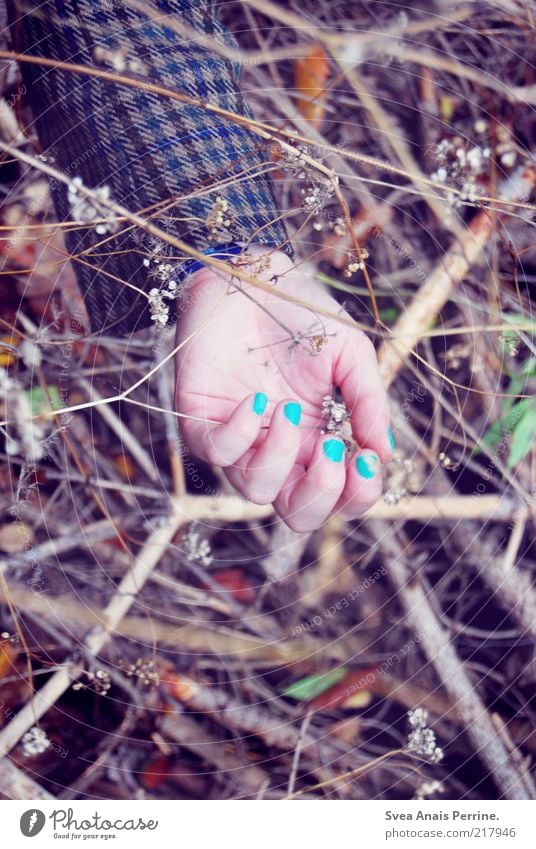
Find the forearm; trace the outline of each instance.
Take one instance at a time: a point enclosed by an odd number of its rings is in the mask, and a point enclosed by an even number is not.
[[[185,104],[126,85],[22,63],[31,96],[36,128],[43,148],[61,170],[91,187],[109,186],[110,198],[137,212],[143,211],[158,225],[199,249],[233,241],[283,243],[286,237],[274,199],[266,159],[257,137],[239,124],[213,115],[199,106]],[[23,52],[76,63],[120,72],[203,99],[239,115],[250,115],[237,86],[238,67],[200,42],[175,34],[166,24],[166,15],[173,14],[177,20],[204,35],[210,33],[211,43],[231,44],[231,37],[209,13],[209,3],[172,0],[164,11],[156,1],[147,4],[159,18],[149,20],[122,3],[113,2],[104,13],[93,3],[45,2],[26,15],[22,3],[10,7],[14,45]],[[83,290],[94,330],[114,325],[114,332],[128,332],[150,323],[146,298],[134,294],[122,280],[148,292],[155,285],[142,261],[153,246],[136,231],[125,234],[115,233],[102,249],[84,256],[85,264],[77,263],[77,275]],[[91,226],[67,234],[67,248],[74,256],[95,246],[104,237]],[[63,185],[54,187],[54,200],[60,220],[73,220],[73,206]],[[214,205],[219,196],[226,211],[217,224]]]

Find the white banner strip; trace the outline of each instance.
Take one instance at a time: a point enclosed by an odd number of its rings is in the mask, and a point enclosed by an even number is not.
[[[117,801],[31,802],[7,801],[0,803],[2,827],[0,844],[7,848],[32,846],[39,849],[71,843],[125,847],[143,846],[149,849],[164,846],[229,849],[289,849],[297,845],[310,849],[398,847],[435,847],[510,847],[514,849],[533,849],[536,845],[535,827],[536,803],[511,801],[495,802],[454,802],[312,801],[279,803],[266,801]]]

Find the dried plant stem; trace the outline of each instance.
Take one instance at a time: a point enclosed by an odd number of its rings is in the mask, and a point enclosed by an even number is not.
[[[169,543],[184,520],[184,513],[177,504],[166,525],[153,531],[150,535],[132,567],[122,581],[116,593],[104,611],[101,625],[89,633],[85,641],[85,647],[88,654],[95,656],[100,652],[123,617],[127,612]],[[82,673],[83,665],[72,661],[63,668],[52,675],[50,679],[19,712],[13,719],[0,733],[0,758],[7,754],[36,721],[40,719]]]
[[[335,776],[325,781],[323,781],[304,790],[287,795],[286,799],[293,799],[318,789],[322,789],[337,783],[354,779],[364,776],[367,772],[379,765],[389,758],[404,753],[404,750],[392,750],[360,766],[350,770],[340,775]]]
[[[25,772],[14,765],[9,758],[4,758],[0,763],[0,797],[13,800],[53,800],[55,797],[47,791]]]
[[[15,562],[19,563],[38,562],[48,558],[52,558],[71,550],[80,545],[91,545],[115,534],[114,526],[106,518],[84,526],[76,533],[69,532],[68,525],[60,526],[60,530],[64,529],[65,533],[60,537],[48,540],[16,555],[0,559],[0,573],[4,572]]]
[[[426,329],[448,300],[454,285],[462,281],[471,266],[480,259],[485,246],[492,235],[494,227],[493,221],[486,211],[480,211],[471,222],[461,241],[457,239],[426,282],[421,288],[395,324],[392,338],[384,341],[378,352],[379,365],[385,384],[390,386],[421,337],[421,332]]]
[[[198,516],[207,514],[221,521],[238,521],[258,512],[254,505],[246,505],[239,499],[211,497],[202,498],[204,508],[194,507],[195,497],[189,499],[171,500],[172,511],[165,525],[156,529],[151,533],[133,565],[122,581],[117,591],[103,612],[101,625],[89,633],[85,641],[86,652],[91,656],[98,655],[134,602],[139,592],[147,580],[179,528],[192,520],[192,511]],[[79,663],[71,662],[53,675],[49,681],[45,684],[0,733],[0,759],[9,752],[18,742],[27,730],[35,724],[62,695],[84,670]],[[225,516],[222,511],[222,503],[230,509]]]
[[[363,521],[376,519],[393,520],[440,521],[450,519],[473,519],[486,518],[502,522],[513,521],[517,507],[508,498],[497,495],[479,495],[477,499],[470,496],[446,496],[407,496],[393,506],[380,501],[364,515]],[[234,495],[212,496],[186,496],[181,499],[185,513],[189,515],[188,521],[258,521],[274,515],[272,505],[256,505],[246,502]],[[309,539],[309,535],[296,534],[281,523],[278,527],[278,543],[272,542],[272,553],[264,560],[264,568],[271,579],[278,580],[295,571]],[[103,520],[84,527],[79,535],[49,540],[27,552],[21,552],[17,557],[18,561],[42,560],[67,552],[81,543],[90,544],[105,539],[114,532],[109,521]],[[2,559],[0,563],[0,573],[10,566],[10,559]],[[153,498],[159,494],[155,491]]]
[[[159,370],[157,377],[157,387],[159,400],[165,410],[164,416],[165,428],[173,490],[175,497],[180,498],[185,495],[186,489],[185,475],[181,452],[182,440],[178,426],[178,419],[168,411],[173,409],[173,388],[174,384],[168,372],[169,367]]]
[[[514,522],[508,546],[504,557],[493,555],[488,558],[476,559],[476,564],[482,578],[495,595],[501,605],[521,627],[525,634],[530,634],[536,641],[536,594],[534,586],[533,577],[530,572],[516,568],[515,561],[529,513],[528,509],[519,513]]]
[[[411,354],[423,334],[448,300],[454,286],[462,282],[471,267],[481,259],[485,248],[496,228],[496,221],[487,210],[481,210],[472,219],[462,237],[456,239],[431,275],[399,318],[392,330],[392,337],[384,341],[378,352],[380,368],[385,384],[389,386]],[[512,181],[511,185],[528,187],[524,180]]]
[[[426,321],[422,314],[431,306],[437,312],[448,297],[452,285],[451,274],[457,270],[459,279],[472,263],[472,256],[477,256],[485,241],[484,232],[489,233],[489,218],[483,210],[476,218],[480,223],[478,232],[463,236],[470,259],[451,250],[449,254],[452,267],[447,275],[442,266],[436,271],[438,294],[432,287],[433,279],[424,287],[395,327],[391,343],[394,347],[388,355],[384,353],[386,342],[380,354],[386,380],[390,381],[400,368],[404,359],[424,333]],[[102,204],[117,214],[124,216],[146,231],[228,276],[229,268],[225,263],[204,255],[157,227],[140,216],[111,201],[100,200]],[[126,400],[138,404],[128,396],[144,383],[175,355],[180,348],[189,342],[189,337],[170,352],[144,376],[131,386],[118,395],[103,399],[99,402],[89,402],[46,412],[30,418],[35,419],[41,416],[53,418],[66,413],[90,408],[99,404],[107,404],[117,401]],[[234,266],[233,276],[282,299],[310,309],[309,304],[260,281]],[[19,159],[64,183],[69,183],[69,179],[63,174],[39,159],[17,150],[12,153]],[[354,328],[360,327],[357,323],[316,306],[314,312]],[[79,191],[91,198],[92,190],[82,186]],[[459,385],[442,375],[443,379],[453,387]],[[327,169],[323,169],[331,181],[333,174]],[[8,150],[8,146],[0,141],[0,149]],[[408,339],[409,343],[401,343],[399,335]],[[482,394],[470,387],[462,387],[477,394]],[[8,425],[10,421],[1,421],[0,426]],[[178,417],[188,417],[184,414],[176,412]]]
[[[425,178],[418,166],[404,138],[395,130],[389,117],[378,100],[371,92],[364,78],[358,71],[339,59],[335,51],[334,56],[348,81],[380,133],[385,144],[390,146],[410,177],[414,185],[418,186]],[[441,222],[460,238],[462,234],[462,228],[453,216],[450,225],[445,220],[445,209],[444,202],[439,197],[431,195],[424,198],[437,219]]]
[[[229,111],[197,98],[151,83],[146,82],[121,74],[74,63],[60,62],[42,57],[19,54],[13,51],[0,50],[0,58],[65,70],[77,74],[104,79],[167,97],[173,100],[197,106],[247,128],[265,140],[278,142],[285,150],[294,151],[294,147],[282,139],[286,138],[311,145],[311,139]],[[337,153],[351,160],[370,165],[384,171],[410,179],[412,178],[405,170],[375,157],[346,150],[330,144],[317,142],[316,145],[327,153]],[[522,202],[486,196],[475,196],[475,202],[484,203],[536,211],[535,205]],[[435,182],[429,178],[421,177],[418,181],[438,192],[450,193],[460,197],[463,191],[451,186],[444,186]],[[305,154],[301,157],[305,163],[329,178],[333,173],[321,163]],[[14,156],[19,156],[20,152],[1,142],[1,148]],[[185,252],[199,259],[192,247],[188,247]],[[102,205],[108,205],[100,198]],[[119,215],[125,215],[123,210]],[[396,189],[403,190],[400,186]]]
[[[293,756],[290,774],[287,789],[287,795],[292,795],[295,787],[301,752],[302,750],[307,731],[313,715],[313,713],[309,711],[303,719],[300,729],[299,736]]]
[[[443,56],[438,52],[432,52],[428,50],[414,49],[399,43],[391,43],[386,38],[382,43],[382,50],[402,61],[410,62],[428,68],[433,68],[470,81],[478,85],[493,91],[512,103],[521,103],[536,105],[536,86],[514,86],[504,83],[499,79],[492,76],[488,73],[479,72],[478,69],[454,60],[448,56]]]
[[[160,476],[148,453],[118,415],[106,404],[98,403],[104,400],[92,384],[83,377],[79,377],[78,381],[92,402],[97,402],[95,406],[104,420],[117,436],[122,447],[131,454],[151,481],[155,483],[160,480]]]
[[[511,532],[502,563],[502,570],[507,577],[515,568],[515,564],[519,549],[522,542],[526,527],[528,518],[528,511],[525,509],[521,509],[513,515],[513,524]]]
[[[365,755],[358,750],[347,752],[342,749],[327,734],[317,738],[307,733],[305,729],[296,727],[293,721],[268,710],[263,704],[245,704],[218,687],[203,683],[184,675],[172,672],[162,678],[162,682],[169,695],[194,710],[212,715],[220,724],[247,736],[253,735],[262,739],[269,748],[279,749],[286,753],[294,753],[298,747],[303,757],[326,766],[338,765],[355,770],[359,763],[364,761]],[[317,766],[312,768],[309,762],[308,768],[314,774],[322,773],[320,777],[324,780],[324,769]]]
[[[311,534],[301,534],[293,531],[279,519],[274,527],[270,542],[270,554],[263,560],[262,565],[266,575],[270,581],[279,581],[290,576],[297,571],[302,556]]]
[[[413,50],[401,45],[400,36],[407,36],[412,33],[425,32],[433,28],[434,15],[422,21],[415,21],[402,28],[392,28],[385,31],[368,31],[360,33],[339,33],[310,23],[306,27],[305,19],[270,0],[242,0],[248,5],[265,15],[301,33],[306,30],[308,36],[316,39],[333,51],[345,50],[345,63],[354,66],[366,60],[366,53],[361,52],[364,45],[370,45],[368,52],[373,56],[375,44],[382,55],[386,53],[400,59],[443,70],[453,75],[468,79],[477,84],[490,89],[514,103],[536,104],[536,86],[509,86],[488,74],[480,73],[474,68],[428,51]],[[453,22],[465,19],[470,13],[469,8],[449,10],[449,19]],[[352,47],[356,50],[356,61],[352,57]]]
[[[203,761],[216,769],[226,784],[230,782],[239,786],[243,795],[256,797],[263,787],[267,787],[270,782],[269,776],[258,766],[241,761],[238,753],[231,750],[209,734],[201,725],[185,714],[179,715],[167,714],[160,723],[160,730],[163,735],[200,757]]]
[[[194,496],[186,495],[180,501],[184,516],[184,522],[203,521],[229,522],[238,521],[257,521],[270,517],[273,513],[272,505],[254,505],[235,495],[215,496]],[[69,529],[65,527],[65,534],[58,538],[50,540],[17,555],[18,562],[34,562],[57,556],[70,550],[81,544],[89,545],[108,538],[115,533],[114,527],[109,520],[102,520],[84,526],[78,534],[67,535]],[[0,572],[5,571],[13,561],[13,556],[0,560]],[[165,493],[161,493],[162,500],[167,497]],[[122,518],[119,523],[124,528],[124,522]],[[131,526],[127,521],[127,528]]]
[[[389,574],[405,608],[408,621],[416,633],[422,635],[421,645],[429,660],[433,664],[445,690],[454,704],[456,713],[474,747],[475,751],[488,769],[496,784],[502,798],[519,800],[536,798],[536,788],[532,780],[520,772],[497,731],[487,710],[456,651],[449,639],[449,635],[438,619],[418,579],[414,578],[397,543],[391,525],[378,521],[374,530],[380,548],[389,563]]]
[[[511,499],[497,495],[461,496],[444,496],[407,496],[403,498],[396,504],[391,505],[380,501],[365,514],[365,519],[406,520],[413,520],[426,522],[459,519],[488,519],[493,521],[510,522],[515,514],[516,506]]]
[[[340,662],[347,658],[347,649],[337,642],[327,641],[308,635],[286,639],[278,634],[263,638],[228,626],[186,624],[180,626],[152,618],[149,635],[155,643],[175,647],[180,647],[181,651],[217,658],[226,657],[228,661],[274,668],[310,659],[319,655]],[[105,615],[103,611],[93,610],[69,596],[47,597],[46,602],[30,590],[15,585],[8,591],[13,603],[40,618],[48,611],[58,620],[72,622],[71,630],[76,633],[100,627]],[[130,615],[121,619],[114,628],[118,635],[131,638],[143,643],[147,642],[148,629],[146,617]],[[252,616],[244,624],[255,631],[255,620],[270,617],[260,613],[258,617]],[[364,648],[365,640],[357,642],[353,641],[354,648]],[[0,602],[6,599],[6,593],[0,585]],[[229,615],[233,615],[233,611],[225,611]],[[189,604],[188,596],[184,603]]]

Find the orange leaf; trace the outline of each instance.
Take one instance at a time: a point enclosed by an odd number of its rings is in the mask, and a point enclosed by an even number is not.
[[[152,790],[158,788],[166,779],[171,774],[173,765],[171,759],[163,755],[158,755],[151,759],[141,773],[140,778],[140,783],[147,789]]]
[[[14,332],[12,334],[0,336],[0,366],[5,367],[12,365],[16,362],[16,356],[13,352],[9,350],[8,345],[15,347],[20,343],[20,336]],[[1,343],[6,343],[5,345]]]
[[[7,640],[3,640],[0,636],[0,679],[14,672],[14,662],[17,655],[17,652]]]
[[[329,59],[322,45],[317,43],[310,46],[303,57],[295,60],[294,66],[295,88],[305,96],[297,99],[297,106],[299,110],[310,123],[317,127],[321,125],[326,106],[325,98],[326,90],[325,86],[329,73]]]
[[[125,481],[132,481],[136,475],[136,468],[130,456],[122,452],[112,456],[112,460],[118,471],[121,478]]]
[[[126,544],[123,538],[120,534],[118,534],[111,537],[102,540],[103,543],[111,546],[123,552],[125,551],[125,546]]]
[[[16,362],[16,357],[8,350],[0,348],[0,367],[8,367],[12,365]]]
[[[226,569],[220,570],[212,574],[211,578],[224,589],[229,591],[232,598],[238,602],[244,604],[251,603],[255,597],[254,586],[246,577],[241,569],[235,567]],[[209,589],[206,585],[203,589]]]

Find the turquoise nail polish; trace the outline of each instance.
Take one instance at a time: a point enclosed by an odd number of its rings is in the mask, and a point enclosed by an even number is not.
[[[356,467],[359,475],[366,479],[370,479],[374,477],[376,473],[378,465],[378,459],[376,455],[372,454],[362,454],[356,458]]]
[[[392,431],[390,427],[388,430],[388,438],[390,447],[393,451],[396,448],[396,444],[394,436]]]
[[[334,439],[324,441],[323,446],[324,453],[328,459],[334,462],[339,462],[342,460],[344,453],[344,444],[342,441]]]
[[[301,405],[296,402],[290,402],[285,405],[284,410],[284,414],[288,421],[289,421],[295,426],[299,425],[301,417]]]
[[[266,394],[262,392],[258,392],[255,396],[253,402],[253,411],[259,416],[263,414],[267,406],[268,398]]]

